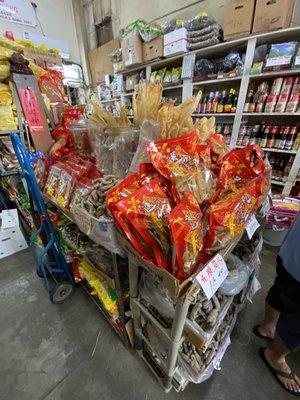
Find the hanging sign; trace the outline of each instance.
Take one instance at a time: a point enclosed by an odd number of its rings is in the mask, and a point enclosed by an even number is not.
[[[36,17],[34,9],[29,0],[0,0],[0,19],[13,23],[16,23],[29,26],[36,27]]]
[[[44,122],[43,117],[38,100],[36,94],[33,89],[27,88],[20,88],[18,91],[23,110],[29,127],[31,133],[38,132],[43,132],[44,126]]]
[[[252,214],[246,226],[246,228],[247,234],[250,240],[252,240],[251,239],[253,235],[260,225],[255,217],[255,216],[256,215]]]

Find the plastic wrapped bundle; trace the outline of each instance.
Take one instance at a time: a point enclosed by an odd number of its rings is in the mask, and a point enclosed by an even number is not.
[[[89,136],[91,144],[91,148],[93,149],[93,153],[96,159],[97,168],[104,174],[111,174],[113,170],[113,159],[114,155],[113,151],[114,141],[114,136],[111,130],[105,129],[102,125],[89,122]]]
[[[112,149],[113,149],[113,173],[116,177],[120,178],[124,178],[128,174],[131,163],[138,146],[139,138],[139,128],[135,127],[128,128],[120,128],[120,129],[115,137]]]
[[[237,257],[232,254],[226,258],[226,264],[229,271],[228,275],[220,287],[219,292],[225,295],[232,296],[237,294],[241,292],[246,286],[248,282],[249,278],[249,270],[247,266]]]

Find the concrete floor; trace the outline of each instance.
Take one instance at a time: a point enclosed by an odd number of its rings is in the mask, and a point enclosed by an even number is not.
[[[158,400],[167,399],[196,400],[264,400],[271,399],[286,400],[294,398],[286,393],[276,382],[260,360],[257,353],[263,342],[251,334],[252,326],[259,321],[263,308],[264,296],[273,279],[275,252],[264,248],[262,259],[261,281],[263,288],[255,297],[253,305],[248,304],[247,309],[239,315],[237,325],[231,337],[232,343],[224,357],[221,371],[217,371],[211,379],[200,385],[190,384],[183,393],[178,394],[174,391],[168,394],[163,393],[146,366],[133,352],[125,349],[114,332],[110,328],[88,296],[80,288],[76,291],[72,299],[64,304],[56,306],[49,302],[46,291],[40,281],[36,276],[33,258],[28,250],[0,261],[0,400],[36,400],[40,399],[55,400],[74,400],[78,399],[95,400]],[[295,367],[300,365],[300,353],[295,353],[289,357],[291,365]],[[93,356],[92,353],[99,333],[99,341]]]

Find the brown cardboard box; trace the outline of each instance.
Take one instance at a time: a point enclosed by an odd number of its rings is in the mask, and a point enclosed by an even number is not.
[[[160,36],[155,39],[149,42],[147,42],[143,43],[143,60],[144,62],[152,60],[163,56],[163,36]]]
[[[294,0],[257,0],[254,19],[253,28],[252,32],[255,33],[266,31],[275,30],[289,27],[291,20],[293,12],[294,4]]]
[[[91,51],[88,54],[89,61],[92,78],[93,84],[95,85],[103,81],[104,81],[104,76],[107,74],[113,75],[114,71],[113,69],[113,65],[109,57],[109,54],[113,53],[120,45],[119,39],[115,39],[108,42],[102,46]]]
[[[224,39],[227,40],[239,36],[245,36],[251,33],[254,12],[255,6],[255,0],[229,0],[226,6],[225,10],[224,33]]]
[[[41,52],[34,49],[28,48],[24,48],[23,53],[24,57],[25,57],[31,60],[36,64],[42,67],[43,68],[45,68],[52,65],[62,66],[62,60],[61,56],[56,54],[45,52]]]
[[[134,35],[129,37],[122,40],[121,43],[122,55],[125,67],[131,66],[137,64],[142,63],[143,61],[142,41],[138,35]]]

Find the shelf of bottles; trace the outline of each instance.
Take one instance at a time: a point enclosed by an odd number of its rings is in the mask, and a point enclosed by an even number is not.
[[[202,116],[206,115],[217,116],[234,116],[236,111],[238,98],[238,91],[234,87],[229,89],[225,89],[221,91],[217,90],[208,92],[203,94],[199,102],[196,110],[194,116]]]

